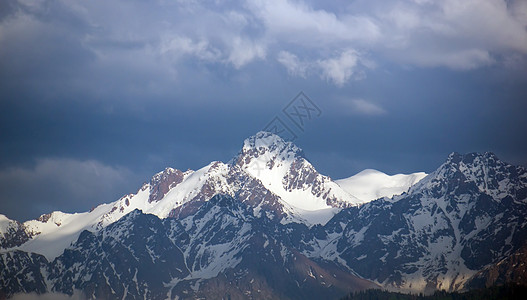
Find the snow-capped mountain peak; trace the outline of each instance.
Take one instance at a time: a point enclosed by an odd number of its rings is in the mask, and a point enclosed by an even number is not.
[[[348,207],[362,202],[345,191],[328,177],[318,173],[304,155],[302,150],[292,143],[284,140],[275,134],[262,131],[244,141],[243,148],[235,159],[231,162],[240,168],[252,177],[258,179],[268,190],[277,195],[285,206],[290,208],[293,215],[297,214],[308,220],[314,211],[332,211],[326,215],[330,217],[341,208]]]
[[[242,153],[250,152],[255,150],[261,153],[264,152],[271,152],[278,156],[279,154],[282,159],[289,158],[293,158],[299,156],[304,157],[303,151],[301,149],[291,142],[283,139],[279,136],[270,132],[260,131],[254,135],[244,140],[243,146],[241,152]]]
[[[497,200],[510,196],[516,201],[524,200],[527,196],[527,170],[520,166],[514,166],[500,160],[493,152],[460,154],[453,151],[440,167],[429,176],[411,188],[415,191],[426,189],[433,191],[443,191],[454,192],[461,189],[465,190],[469,189],[473,189],[486,194]]]
[[[230,163],[246,169],[248,164],[257,171],[263,168],[268,168],[272,169],[276,164],[286,163],[305,158],[303,151],[292,142],[286,141],[279,136],[269,132],[261,131],[256,134],[244,140],[243,146],[238,155],[233,158]]]

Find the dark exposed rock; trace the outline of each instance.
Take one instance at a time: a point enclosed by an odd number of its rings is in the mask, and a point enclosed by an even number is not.
[[[21,245],[26,242],[32,237],[34,233],[30,232],[25,228],[23,224],[15,220],[8,220],[9,224],[6,229],[6,232],[0,234],[0,248],[6,249],[14,247]]]
[[[515,284],[527,286],[527,243],[525,245],[497,263],[491,265],[480,271],[471,278],[467,284],[466,288],[469,289],[489,287],[498,285]]]
[[[17,293],[29,293],[31,292],[39,294],[45,293],[47,290],[45,275],[45,270],[48,265],[48,262],[44,256],[17,250],[4,253],[0,253],[0,299],[5,299]]]
[[[150,184],[151,190],[148,202],[155,202],[161,200],[170,189],[181,183],[184,177],[184,173],[179,170],[170,168],[166,168],[163,172],[156,174],[151,180]]]

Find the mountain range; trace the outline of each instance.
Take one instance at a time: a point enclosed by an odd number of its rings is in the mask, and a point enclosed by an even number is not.
[[[511,282],[526,284],[525,265],[527,242],[527,172],[525,168],[504,163],[491,153],[452,154],[433,172],[390,176],[376,170],[366,170],[347,179],[335,180],[316,171],[300,148],[272,133],[260,132],[245,140],[239,153],[228,163],[216,161],[196,171],[167,168],[154,176],[135,193],[126,195],[114,202],[100,205],[87,212],[74,214],[54,212],[23,223],[0,216],[0,298],[7,298],[20,293],[61,293],[101,299],[193,299],[198,298],[253,299],[337,299],[353,291],[375,288],[397,291],[430,293],[436,290],[457,291]]]

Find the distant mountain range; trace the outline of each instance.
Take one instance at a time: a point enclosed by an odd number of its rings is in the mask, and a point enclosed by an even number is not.
[[[134,194],[126,195],[112,203],[100,205],[89,212],[73,214],[54,212],[21,224],[0,214],[0,299],[19,293],[45,293],[52,292],[106,299],[193,299],[197,298],[254,299],[337,299],[353,291],[375,288],[406,292],[456,291],[505,283],[525,283],[525,264],[527,244],[527,172],[523,167],[508,165],[491,153],[451,154],[437,170],[428,175],[421,173],[390,176],[376,170],[366,170],[349,178],[335,181],[317,172],[298,147],[269,132],[260,132],[245,140],[239,154],[228,163],[214,162],[196,171],[168,168],[155,175]]]

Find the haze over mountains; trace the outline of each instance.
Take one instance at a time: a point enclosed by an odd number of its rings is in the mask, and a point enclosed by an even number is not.
[[[269,132],[260,132],[245,140],[239,154],[227,163],[215,161],[197,171],[168,168],[155,175],[134,194],[126,195],[112,203],[100,205],[89,212],[72,214],[55,212],[23,224],[0,216],[0,267],[1,297],[28,292],[58,292],[72,295],[76,289],[89,297],[116,298],[190,298],[222,295],[233,298],[337,298],[351,291],[379,287],[400,291],[429,292],[438,289],[457,290],[480,285],[486,270],[511,271],[492,267],[497,263],[524,249],[527,232],[527,170],[500,161],[493,153],[451,154],[437,170],[428,175],[421,173],[390,176],[375,170],[366,170],[352,177],[335,181],[317,172],[298,147]]]

